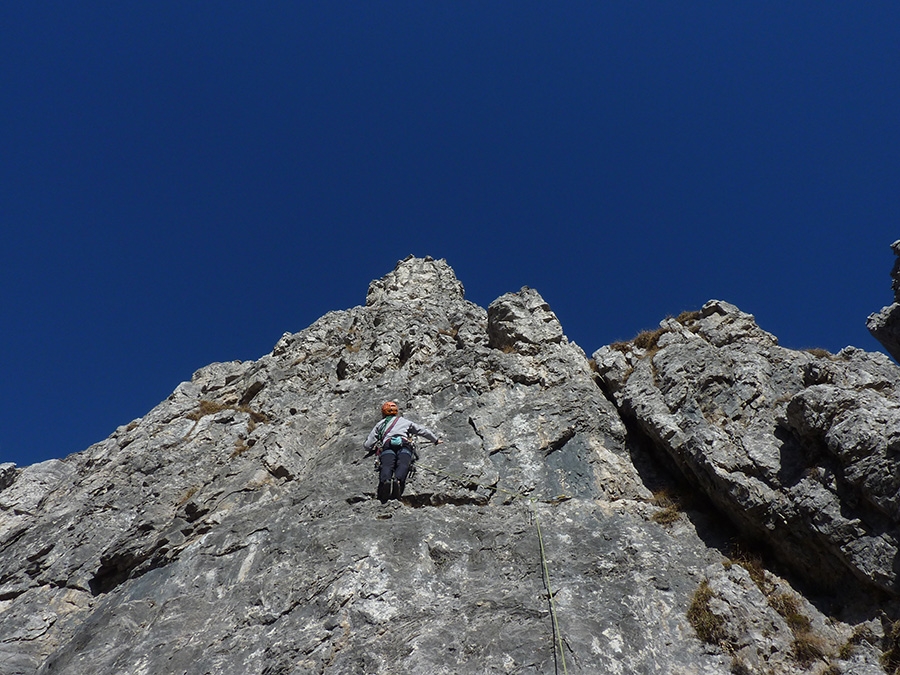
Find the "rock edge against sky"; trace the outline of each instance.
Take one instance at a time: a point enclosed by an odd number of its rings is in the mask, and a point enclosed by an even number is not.
[[[898,587],[898,490],[895,455],[900,439],[900,369],[885,356],[848,348],[837,354],[787,350],[738,307],[719,300],[661,323],[658,329],[587,355],[566,337],[550,306],[530,287],[500,297],[484,309],[465,300],[463,286],[445,261],[410,257],[369,286],[365,305],[329,313],[301,332],[282,336],[271,353],[255,361],[216,363],[199,370],[153,410],[83,452],[31,466],[0,465],[0,660],[6,673],[420,673],[548,673],[581,673],[882,672],[893,663]],[[396,399],[405,413],[440,433],[445,444],[421,447],[419,471],[401,502],[377,502],[371,460],[360,449],[384,399]],[[550,604],[540,544],[555,593]]]

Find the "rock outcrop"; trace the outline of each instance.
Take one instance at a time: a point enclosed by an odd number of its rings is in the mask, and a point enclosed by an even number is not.
[[[326,673],[774,673],[815,672],[880,673],[893,664],[898,510],[895,460],[900,372],[886,357],[848,349],[836,355],[786,351],[748,315],[723,302],[711,301],[701,311],[664,321],[658,331],[598,351],[591,360],[568,338],[548,305],[533,288],[506,294],[484,309],[465,300],[463,287],[444,260],[409,258],[369,287],[365,305],[329,313],[302,332],[283,335],[271,353],[256,361],[213,364],[198,371],[152,411],[81,453],[31,466],[0,465],[0,674],[23,673]],[[417,472],[401,502],[375,500],[373,462],[360,447],[386,399],[397,400],[405,414],[437,431],[445,443],[421,446]]]
[[[900,516],[895,454],[900,448],[900,371],[883,355],[847,348],[838,354],[799,352],[779,347],[774,337],[756,326],[753,317],[722,301],[709,301],[700,312],[664,321],[657,331],[630,344],[607,346],[594,354],[602,380],[622,410],[695,487],[703,491],[746,536],[765,542],[788,567],[825,587],[838,587],[849,573],[862,582],[896,596],[900,593],[897,564],[900,539]]]
[[[894,300],[892,304],[882,308],[879,312],[871,314],[867,321],[867,326],[871,334],[884,346],[887,351],[896,361],[900,362],[900,240],[893,242],[891,248],[898,257],[891,272]]]

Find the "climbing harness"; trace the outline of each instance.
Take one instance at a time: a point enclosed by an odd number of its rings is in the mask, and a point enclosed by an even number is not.
[[[508,490],[494,486],[489,487],[475,483],[475,486],[494,492],[499,492],[526,500],[531,507],[530,514],[535,525],[538,539],[542,571],[542,579],[547,593],[554,640],[554,658],[559,657],[557,665],[557,673],[559,673],[559,664],[561,664],[563,674],[568,675],[565,657],[564,642],[559,626],[554,595],[552,588],[544,543],[536,506],[537,502],[556,505],[572,498],[567,495],[561,495],[548,500],[540,500],[526,495],[520,492]],[[422,469],[465,485],[471,487],[472,483],[463,477],[450,474],[426,465],[421,465]]]
[[[407,473],[405,483],[411,482],[415,476],[416,472],[416,466],[419,455],[417,449],[417,445],[410,439],[404,439],[404,443],[401,449],[406,449],[410,450],[412,457]],[[374,470],[376,474],[380,474],[381,466],[381,458],[382,448],[380,444],[377,446],[374,464]]]
[[[375,446],[375,452],[376,456],[375,461],[375,468],[376,472],[380,472],[381,462],[381,454],[383,450],[384,441],[388,436],[395,425],[400,419],[399,413],[390,422],[390,426],[388,426],[389,418],[386,417],[381,425],[381,429],[376,434],[377,438]]]

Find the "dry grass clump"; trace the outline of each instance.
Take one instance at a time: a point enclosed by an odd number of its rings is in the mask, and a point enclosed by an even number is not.
[[[734,675],[755,675],[755,671],[743,661],[738,655],[732,657],[732,661],[730,667],[730,672]]]
[[[694,593],[687,614],[688,620],[700,639],[711,644],[720,645],[724,643],[727,637],[724,627],[725,623],[724,619],[711,611],[709,604],[714,595],[709,585],[708,579],[704,579]]]
[[[268,417],[265,413],[253,410],[247,405],[240,405],[228,404],[204,399],[199,402],[198,409],[186,415],[187,418],[198,422],[204,416],[217,413],[226,410],[230,410],[247,413],[250,417],[253,424],[265,423],[269,421]]]
[[[189,488],[180,500],[176,503],[176,507],[181,507],[191,499],[198,491],[200,487],[194,486]]]
[[[767,602],[783,619],[792,632],[791,657],[802,668],[809,668],[814,662],[827,659],[829,652],[828,644],[825,639],[813,631],[812,620],[803,613],[800,599],[794,594],[778,590],[778,586],[768,579],[761,556],[751,551],[744,543],[736,542],[731,545],[730,557],[725,563],[726,570],[736,563],[744,568],[752,580],[766,598]],[[689,620],[703,640],[723,646],[723,620],[719,617],[710,618],[709,601],[713,595],[705,580],[695,593],[688,614]],[[900,675],[900,622],[896,622],[896,649],[888,656],[883,658],[884,662],[891,661],[894,665],[894,671],[885,666],[890,675]],[[870,637],[872,632],[864,629],[856,632],[841,650],[840,657],[847,658],[852,654],[853,646]],[[731,672],[747,673],[744,663],[732,662],[738,669]],[[821,672],[825,675],[834,671],[833,667]],[[706,639],[703,635],[714,636],[716,640]]]
[[[683,512],[683,502],[681,498],[667,489],[663,489],[654,492],[651,503],[660,508],[651,516],[651,520],[659,524],[668,525],[677,521]]]
[[[617,341],[610,344],[609,348],[623,353],[627,353],[636,348],[655,353],[658,348],[658,342],[661,336],[667,332],[667,328],[662,326],[652,330],[643,330],[630,341]],[[683,311],[674,319],[685,327],[694,323],[701,318],[702,314],[700,311]],[[670,314],[667,319],[673,318]],[[689,329],[694,332],[695,328]]]
[[[251,409],[247,404],[222,403],[203,399],[199,402],[198,409],[186,415],[187,418],[193,420],[194,424],[184,437],[185,440],[190,436],[200,420],[205,416],[227,410],[246,413],[249,417],[247,424],[247,435],[251,434],[256,428],[258,424],[271,422],[269,417],[265,413]],[[244,453],[254,444],[254,440],[246,441],[246,437],[242,436],[235,443],[235,450],[230,454],[231,459]]]
[[[235,448],[230,455],[230,459],[237,457],[249,450],[251,446],[243,437],[240,437],[235,440],[234,444]]]
[[[838,655],[843,660],[849,659],[852,655],[857,645],[863,642],[868,642],[874,645],[877,639],[869,627],[865,625],[855,627],[851,636],[847,641],[840,649]]]
[[[731,546],[729,563],[739,565],[747,571],[751,579],[763,594],[767,596],[772,590],[770,585],[766,579],[766,574],[761,556],[751,551],[744,545],[740,543],[736,543]]]
[[[821,348],[809,348],[804,350],[808,353],[818,358],[824,358],[833,359],[834,357],[830,352],[825,349]]]
[[[198,409],[188,414],[186,418],[196,421],[207,415],[214,414],[231,407],[225,404],[218,402],[204,399],[199,402]]]
[[[667,331],[661,327],[655,330],[646,330],[639,333],[632,341],[635,346],[646,351],[651,351],[656,349],[660,337]]]
[[[885,648],[882,653],[880,661],[882,666],[889,675],[896,675],[900,674],[900,621],[894,621],[885,637]]]
[[[804,667],[809,667],[812,663],[825,657],[827,652],[825,641],[819,636],[811,632],[796,634],[792,644],[792,656],[796,662]]]
[[[682,311],[675,319],[679,324],[686,325],[700,319],[702,315],[701,311],[696,310],[692,311]]]
[[[251,409],[248,405],[240,405],[233,407],[234,410],[246,413],[250,416],[251,423],[256,424],[266,423],[270,421],[269,417],[265,413]]]
[[[772,595],[767,598],[768,604],[782,616],[792,631],[809,631],[811,626],[811,620],[800,612],[799,603],[796,597],[788,593],[783,592]]]
[[[767,598],[769,605],[781,615],[793,633],[794,638],[792,642],[792,656],[797,663],[805,667],[826,656],[826,645],[824,640],[813,632],[811,620],[800,611],[800,604],[796,597],[788,593],[783,592],[772,595]]]

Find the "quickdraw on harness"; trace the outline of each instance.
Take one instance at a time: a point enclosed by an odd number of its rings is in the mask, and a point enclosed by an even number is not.
[[[397,453],[405,447],[411,451],[412,459],[407,476],[407,482],[413,478],[416,470],[415,465],[418,455],[416,446],[411,439],[400,436],[390,436],[390,433],[394,426],[399,420],[400,416],[396,415],[388,427],[389,418],[386,418],[382,424],[380,430],[376,432],[377,440],[375,445],[376,455],[374,466],[376,473],[380,473],[381,465],[381,456],[382,452],[385,448],[385,439],[388,439],[387,448]]]

